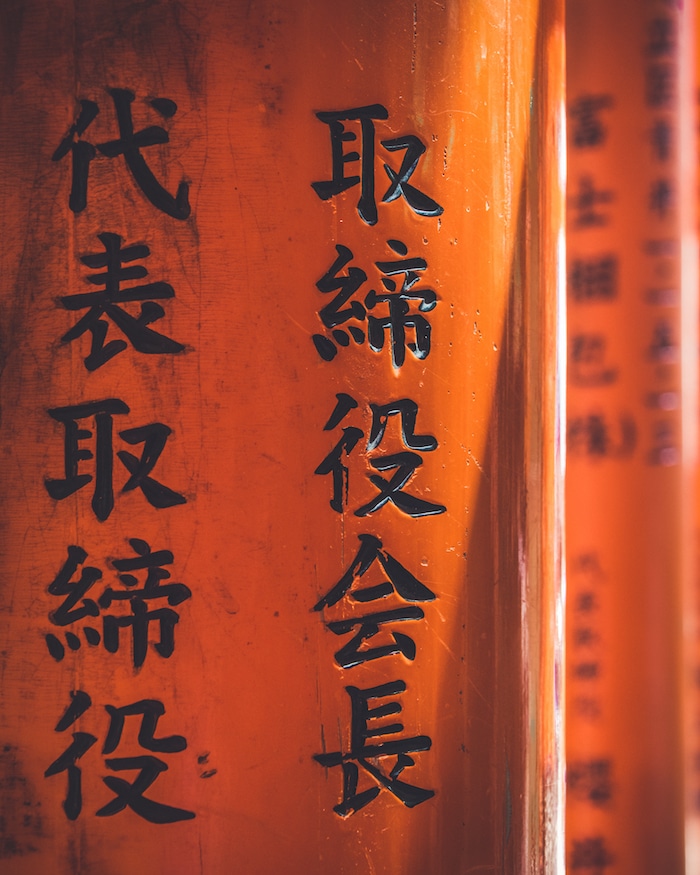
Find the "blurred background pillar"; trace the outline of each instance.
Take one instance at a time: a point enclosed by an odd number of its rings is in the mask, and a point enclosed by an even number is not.
[[[690,499],[696,440],[697,299],[692,4],[647,1],[611,3],[568,1],[567,13],[568,188],[567,193],[568,381],[566,516],[567,565],[567,871],[650,875],[684,872],[683,645],[683,604],[692,569],[692,511]]]

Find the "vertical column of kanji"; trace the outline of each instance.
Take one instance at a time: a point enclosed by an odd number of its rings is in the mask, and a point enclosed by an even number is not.
[[[687,157],[692,140],[689,35],[693,31],[690,5],[656,1],[615,3],[570,1],[568,7],[568,282],[567,563],[567,867],[573,873],[681,873],[683,869],[683,799],[681,677],[682,592],[689,544],[686,484],[691,481],[693,449],[687,423],[694,410],[687,397],[684,374],[688,319],[695,325],[698,311],[693,305],[692,264],[694,169]]]
[[[311,338],[318,357],[327,364],[344,357],[343,370],[328,371],[329,403],[324,432],[340,432],[313,472],[329,481],[330,511],[349,520],[340,540],[346,566],[313,606],[322,616],[326,629],[342,639],[333,656],[348,701],[340,704],[348,729],[341,733],[337,751],[325,744],[315,758],[320,765],[343,774],[334,816],[346,819],[387,801],[376,801],[381,793],[409,811],[432,801],[437,791],[419,777],[433,742],[425,716],[409,714],[417,707],[414,662],[421,657],[420,631],[438,595],[426,582],[425,573],[405,559],[407,536],[422,541],[416,523],[447,513],[435,485],[416,490],[419,468],[440,448],[419,397],[415,365],[430,359],[433,343],[433,313],[438,305],[426,235],[421,250],[416,246],[416,216],[427,228],[441,221],[445,208],[419,180],[428,137],[382,102],[358,106],[344,106],[315,113],[319,122],[326,126],[331,156],[329,176],[310,183],[323,202],[349,192],[337,208],[346,227],[335,242],[335,257],[315,285],[330,300],[317,311],[321,324]],[[347,363],[351,343],[363,355],[367,378],[358,382],[355,363]],[[351,463],[364,452],[368,490],[356,482],[363,467]],[[405,854],[395,851],[386,863],[406,870]],[[394,813],[388,822],[397,837],[405,832]],[[381,181],[375,156],[381,155],[389,187]],[[401,714],[399,721],[386,723],[383,717]],[[395,106],[388,93],[381,98]]]
[[[8,798],[9,807],[38,806],[42,828],[35,832],[14,820],[11,836],[25,851],[9,864],[13,872],[143,871],[144,859],[158,869],[167,843],[179,846],[184,871],[192,871],[187,852],[196,845],[195,806],[189,778],[197,761],[182,730],[195,714],[175,705],[187,671],[193,593],[183,561],[195,546],[194,485],[189,455],[198,413],[188,405],[197,344],[183,311],[198,306],[192,274],[198,262],[191,178],[197,167],[184,145],[196,129],[196,111],[182,127],[182,113],[192,109],[195,79],[186,77],[181,54],[171,52],[184,33],[171,14],[103,2],[56,3],[56,21],[48,20],[44,3],[27,2],[3,10],[4,20],[22,50],[13,55],[14,90],[5,86],[3,124],[18,112],[30,131],[3,159],[32,201],[20,216],[21,258],[11,262],[13,288],[3,287],[3,312],[16,314],[11,326],[3,319],[8,356],[3,376],[2,445],[26,488],[8,490],[1,496],[7,536],[2,543],[3,567],[11,570],[16,610],[28,628],[11,632],[3,658],[8,669],[7,733],[30,792],[18,783]]]
[[[686,865],[688,874],[700,869],[700,470],[695,457],[695,469],[693,510],[694,536],[692,540],[695,546],[692,573],[688,592],[686,634],[687,656],[685,686],[686,738]],[[698,127],[700,115],[700,21],[696,14],[694,35],[695,63],[695,137],[688,146],[694,149],[696,171],[697,199],[698,208],[696,214],[700,223],[700,131]],[[691,392],[698,403],[698,367],[700,363],[700,339],[698,331],[700,325],[696,324],[687,347],[688,361],[693,363],[694,371],[689,364],[688,370],[696,382]],[[700,279],[695,280],[696,295],[700,286]],[[697,428],[700,424],[700,409],[695,424]],[[698,237],[688,245],[698,245]],[[698,450],[697,433],[694,447]],[[688,329],[692,331],[690,323]]]
[[[315,217],[318,267],[314,277],[316,300],[307,360],[318,393],[306,403],[318,411],[314,495],[324,498],[319,518],[332,521],[329,543],[317,558],[318,680],[321,723],[315,761],[327,770],[319,797],[324,871],[351,871],[366,860],[375,873],[448,873],[481,869],[517,873],[556,870],[557,774],[554,692],[556,573],[555,337],[560,172],[557,115],[562,85],[560,4],[396,3],[333,10],[333,28],[344,40],[333,47],[334,77],[318,76],[312,87]],[[372,20],[372,38],[352,39],[366,15]],[[321,70],[329,47],[312,47]]]

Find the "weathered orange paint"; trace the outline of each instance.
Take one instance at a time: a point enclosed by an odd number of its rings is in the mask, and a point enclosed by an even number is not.
[[[3,197],[2,396],[2,612],[4,873],[104,873],[374,873],[541,872],[556,866],[559,791],[555,701],[557,566],[556,324],[557,243],[560,230],[558,113],[561,99],[561,11],[557,2],[447,3],[201,2],[27,2],[2,6],[1,164]],[[172,579],[189,585],[193,597],[180,605],[173,656],[164,660],[151,647],[141,670],[133,671],[125,645],[114,655],[85,644],[56,663],[43,642],[59,600],[46,591],[72,544],[81,544],[112,586],[107,559],[129,555],[129,537],[174,552]],[[419,285],[436,291],[431,355],[394,370],[387,355],[352,343],[326,363],[311,343],[325,298],[314,285],[334,261],[336,243],[349,247],[376,287],[375,262],[388,257],[387,239],[399,239],[429,263]],[[107,230],[150,248],[148,281],[168,281],[176,291],[154,328],[188,346],[181,355],[143,355],[130,348],[91,374],[83,367],[90,335],[60,344],[77,315],[57,306],[57,298],[82,291],[87,270],[78,257],[100,250],[96,235]],[[86,488],[58,502],[48,496],[43,479],[63,476],[63,431],[47,409],[103,398],[122,398],[132,412],[115,418],[115,450],[122,429],[160,421],[173,429],[152,476],[188,498],[184,505],[155,510],[138,490],[119,494],[127,473],[115,459],[115,509],[105,522],[96,521]],[[398,654],[342,671],[333,658],[344,639],[331,634],[314,605],[350,566],[363,532],[380,536],[386,550],[438,595],[421,621],[402,625],[418,646],[414,662]],[[333,813],[343,794],[340,768],[323,769],[312,756],[349,745],[350,705],[344,686],[369,687],[402,678],[404,736],[430,735],[432,744],[401,777],[436,794],[410,811],[387,791],[350,818]],[[352,511],[376,495],[364,440],[348,458],[350,507],[341,515],[330,508],[331,478],[313,475],[348,423],[369,432],[369,405],[402,398],[419,403],[416,432],[437,438],[406,490],[448,508],[444,514],[412,519],[390,504],[362,519]],[[381,152],[379,141],[411,133],[426,144],[411,183],[445,207],[440,218],[415,215],[403,198],[379,205],[376,226],[359,220],[356,187],[324,203],[310,183],[331,178],[329,129],[314,113],[375,104],[387,106],[389,120],[377,121],[376,200],[389,185],[382,162],[398,169],[403,153]],[[164,702],[157,735],[182,734],[188,743],[145,795],[195,812],[195,819],[173,825],[151,825],[127,809],[109,818],[93,816],[110,799],[101,747],[109,721],[103,705],[121,706],[146,697]],[[144,148],[143,155],[169,192],[189,179],[192,214],[184,222],[161,213],[143,196],[121,158],[93,160],[86,210],[69,211],[70,159],[50,160],[86,98],[102,109],[82,139],[99,144],[118,136],[108,88],[131,88],[135,129],[159,124],[169,131],[170,143]],[[66,773],[44,778],[45,769],[67,748],[71,731],[90,732],[100,740],[81,758],[83,811],[73,823],[63,813]],[[90,693],[94,705],[69,731],[53,731],[75,688]],[[340,427],[323,432],[340,391],[355,397],[360,406]],[[178,112],[166,122],[145,103],[153,96],[175,100]],[[394,416],[379,455],[404,450]],[[143,754],[132,734],[114,756]]]
[[[693,286],[694,186],[690,35],[693,15],[689,4],[573,2],[567,5],[567,95],[569,118],[567,249],[568,275],[568,450],[566,496],[567,594],[567,864],[573,871],[591,864],[621,875],[684,872],[684,772],[682,752],[682,596],[689,569],[690,534],[687,498],[692,481],[694,448],[688,438],[695,403],[687,390],[697,351],[687,344],[687,326],[697,321],[697,292]],[[586,263],[616,259],[617,273],[606,294],[584,279]],[[585,99],[598,99],[599,142],[586,142],[584,116],[576,111]],[[667,125],[669,148],[657,137]],[[663,202],[664,184],[672,198]]]

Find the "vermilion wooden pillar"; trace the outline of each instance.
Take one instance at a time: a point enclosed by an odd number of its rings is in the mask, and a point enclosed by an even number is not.
[[[689,503],[694,474],[697,400],[693,391],[696,349],[697,300],[692,40],[694,4],[582,2],[567,4],[567,88],[569,149],[567,198],[568,392],[566,515],[567,571],[567,866],[569,870],[626,873],[684,873],[683,646],[683,599],[692,560]]]
[[[172,2],[28,2],[2,6],[2,289],[2,609],[3,871],[14,873],[360,873],[550,872],[558,865],[559,763],[555,700],[557,572],[556,303],[560,211],[561,20],[557,2],[480,3]]]

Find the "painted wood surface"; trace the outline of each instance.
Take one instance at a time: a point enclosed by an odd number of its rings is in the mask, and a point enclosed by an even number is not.
[[[352,873],[539,872],[556,865],[560,766],[556,737],[557,584],[556,301],[560,205],[561,19],[553,3],[382,2],[74,2],[4,2],[0,11],[1,314],[0,449],[3,460],[0,557],[2,872],[12,873]]]

